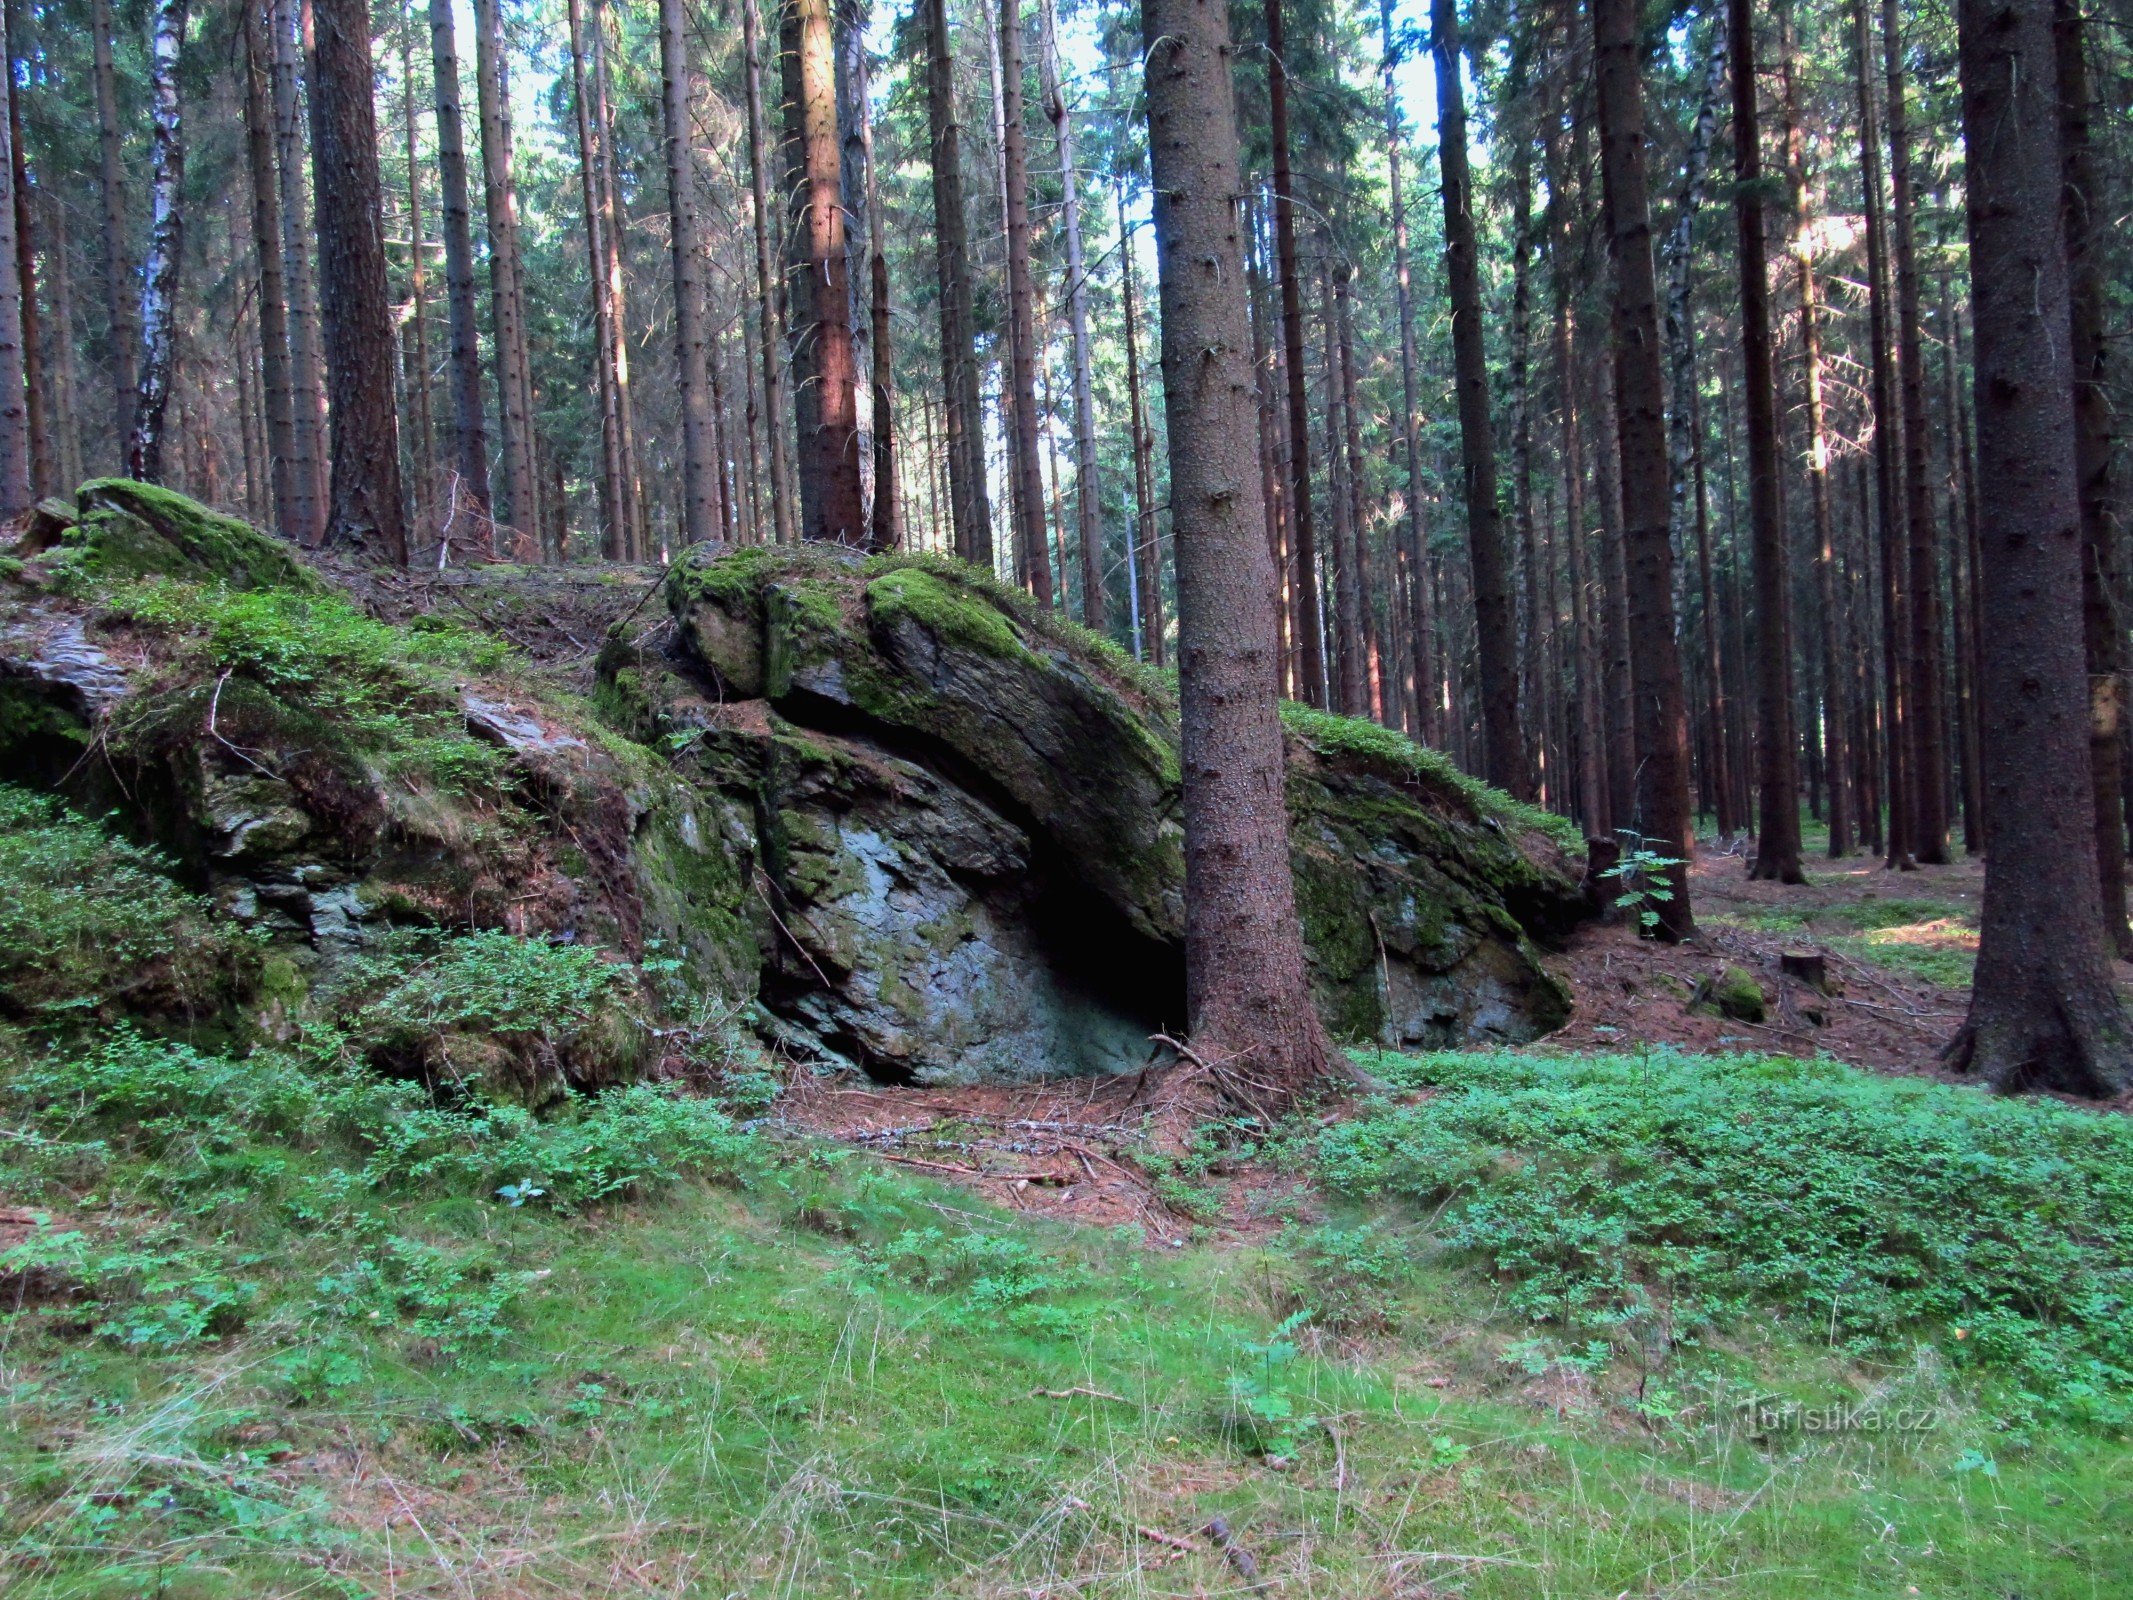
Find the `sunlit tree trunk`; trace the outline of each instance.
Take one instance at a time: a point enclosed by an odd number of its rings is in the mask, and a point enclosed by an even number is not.
[[[798,540],[797,521],[791,493],[792,469],[788,452],[784,374],[779,354],[785,343],[779,306],[773,218],[783,213],[772,208],[768,175],[770,147],[763,101],[760,32],[755,0],[741,0],[753,227],[757,269],[758,355],[762,377],[762,426],[767,439],[768,493],[776,542],[787,545]]]
[[[117,103],[109,0],[91,0],[92,66],[99,132],[101,227],[109,322],[109,351],[114,393],[113,426],[117,453],[123,458],[130,433],[137,398],[139,345],[138,290],[132,271],[125,193],[123,133]]]
[[[1045,538],[1035,374],[1037,351],[1035,292],[1032,277],[1025,118],[1023,112],[1023,56],[1020,0],[998,0],[1002,87],[1004,201],[1009,301],[1009,374],[1013,396],[1010,461],[1016,484],[1017,562],[1022,580],[1042,605],[1052,604],[1053,585]]]
[[[448,360],[458,497],[477,522],[488,516],[491,500],[486,419],[482,391],[470,191],[466,154],[463,106],[451,0],[429,0],[442,227],[444,237],[449,341]]]
[[[1133,231],[1125,212],[1123,184],[1117,191],[1122,261],[1121,280],[1131,440],[1135,477],[1135,520],[1129,547],[1129,585],[1135,593],[1137,623],[1135,649],[1141,657],[1161,667],[1165,658],[1165,636],[1152,462],[1152,440],[1146,420],[1140,371],[1136,305],[1138,290],[1132,245]]]
[[[300,87],[303,79],[304,9],[299,0],[269,0],[274,44],[272,78],[283,244],[284,288],[289,301],[292,392],[292,434],[297,496],[292,502],[303,544],[316,544],[323,538],[328,501],[325,389],[317,281],[312,268],[312,225],[306,178],[308,165]]]
[[[387,291],[374,101],[369,8],[363,0],[320,0],[314,10],[315,39],[308,84],[319,242],[322,332],[331,358],[328,365],[332,470],[326,542],[404,566],[408,553],[393,393],[394,337]]]
[[[1277,273],[1279,279],[1287,382],[1289,462],[1287,506],[1290,520],[1301,698],[1318,707],[1328,703],[1318,588],[1318,555],[1312,502],[1309,437],[1309,402],[1303,358],[1304,336],[1296,231],[1296,200],[1293,176],[1289,102],[1291,78],[1287,55],[1285,0],[1263,0],[1267,41]]]
[[[498,0],[473,0],[476,46],[477,105],[480,124],[490,268],[492,337],[499,402],[499,443],[503,482],[502,520],[533,541],[546,558],[556,560],[564,554],[557,533],[562,517],[543,520],[537,463],[530,359],[527,339],[508,88]]]
[[[717,452],[711,402],[711,377],[701,264],[703,244],[692,133],[692,112],[697,78],[690,54],[686,0],[659,0],[662,77],[663,138],[668,182],[670,242],[675,310],[675,345],[683,452],[683,479],[680,498],[680,538],[685,545],[716,537],[720,531]]]
[[[1409,574],[1407,628],[1417,708],[1416,737],[1426,744],[1439,740],[1434,697],[1425,688],[1435,680],[1433,640],[1434,623],[1429,611],[1424,555],[1426,548],[1416,386],[1416,338],[1402,164],[1404,138],[1394,77],[1397,55],[1392,23],[1392,0],[1380,0],[1381,54],[1381,91],[1384,112],[1396,290],[1401,342],[1402,407],[1399,427],[1405,473],[1406,502],[1402,536],[1402,560]]]

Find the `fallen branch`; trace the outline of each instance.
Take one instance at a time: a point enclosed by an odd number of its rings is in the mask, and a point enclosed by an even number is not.
[[[1082,1396],[1121,1403],[1130,1403],[1123,1396],[1086,1386],[1075,1386],[1065,1389],[1051,1390],[1040,1387],[1030,1391],[1030,1398],[1065,1399]]]
[[[1222,1553],[1232,1568],[1249,1584],[1256,1584],[1260,1577],[1259,1565],[1255,1557],[1237,1540],[1225,1518],[1217,1515],[1200,1530]]]

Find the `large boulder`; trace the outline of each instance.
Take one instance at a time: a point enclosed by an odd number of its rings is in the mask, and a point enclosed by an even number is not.
[[[1168,688],[1107,645],[958,563],[905,555],[864,560],[836,551],[702,547],[676,566],[667,586],[675,639],[663,658],[615,652],[604,665],[640,734],[677,745],[696,784],[730,803],[769,923],[762,997],[795,1045],[899,1081],[971,1081],[1138,1068],[1150,1059],[1149,1034],[1183,1025],[1183,882],[1175,712]],[[1560,826],[1481,787],[1405,739],[1370,725],[1289,708],[1291,843],[1315,994],[1336,1037],[1396,1047],[1534,1039],[1567,1018],[1568,999],[1535,948],[1586,913]]]
[[[190,886],[271,946],[277,1016],[291,1026],[396,939],[494,931],[624,959],[681,1030],[745,1015],[797,1056],[899,1082],[958,1083],[1139,1070],[1184,1023],[1183,871],[1175,692],[1113,647],[955,561],[827,550],[699,547],[664,576],[667,618],[638,606],[656,572],[489,569],[445,611],[426,583],[319,567],[280,542],[164,491],[107,479],[39,508],[0,570],[0,767],[162,846]],[[1561,825],[1484,788],[1397,734],[1288,707],[1293,858],[1314,992],[1336,1038],[1399,1047],[1530,1040],[1562,1022],[1568,1003],[1537,949],[1586,912]],[[390,1069],[516,1081],[529,1096],[643,1064],[588,1026],[470,1068],[464,1029],[381,1050]],[[608,631],[595,669],[579,641]]]

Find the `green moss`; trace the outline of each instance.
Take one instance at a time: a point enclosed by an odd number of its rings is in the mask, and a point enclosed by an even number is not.
[[[0,784],[0,1011],[51,1023],[88,1019],[117,1010],[194,1019],[217,1013],[249,991],[257,978],[260,953],[255,939],[214,916],[208,902],[177,885],[170,861],[110,833],[47,797]]]
[[[109,578],[152,573],[212,580],[237,589],[276,588],[309,593],[323,592],[323,585],[301,562],[290,546],[236,519],[222,515],[175,491],[121,477],[87,481],[78,493],[84,519],[64,535],[64,543],[83,552],[81,565],[95,576]]]
[[[1582,853],[1584,841],[1574,822],[1520,801],[1464,773],[1444,753],[1418,744],[1399,733],[1363,719],[1335,715],[1294,702],[1284,702],[1280,712],[1290,734],[1328,756],[1353,758],[1385,767],[1397,774],[1426,777],[1466,798],[1481,815],[1494,818],[1511,830],[1540,832],[1568,852]]]
[[[907,617],[940,638],[1005,660],[1029,654],[1010,619],[991,598],[978,592],[975,585],[959,583],[939,573],[916,567],[905,567],[884,573],[868,584],[865,596],[872,619],[886,625]]]
[[[1703,1003],[1724,1017],[1748,1023],[1760,1023],[1765,1020],[1767,1004],[1763,988],[1747,970],[1737,965],[1728,967],[1708,986]]]

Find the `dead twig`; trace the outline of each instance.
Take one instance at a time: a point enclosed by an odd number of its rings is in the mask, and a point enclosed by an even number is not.
[[[1074,1386],[1065,1389],[1051,1390],[1040,1387],[1030,1391],[1030,1398],[1063,1399],[1082,1396],[1120,1403],[1131,1403],[1123,1396],[1086,1386]]]
[[[1230,1565],[1247,1584],[1257,1585],[1260,1579],[1260,1569],[1256,1558],[1236,1538],[1225,1518],[1218,1515],[1205,1524],[1201,1531],[1221,1552]]]

